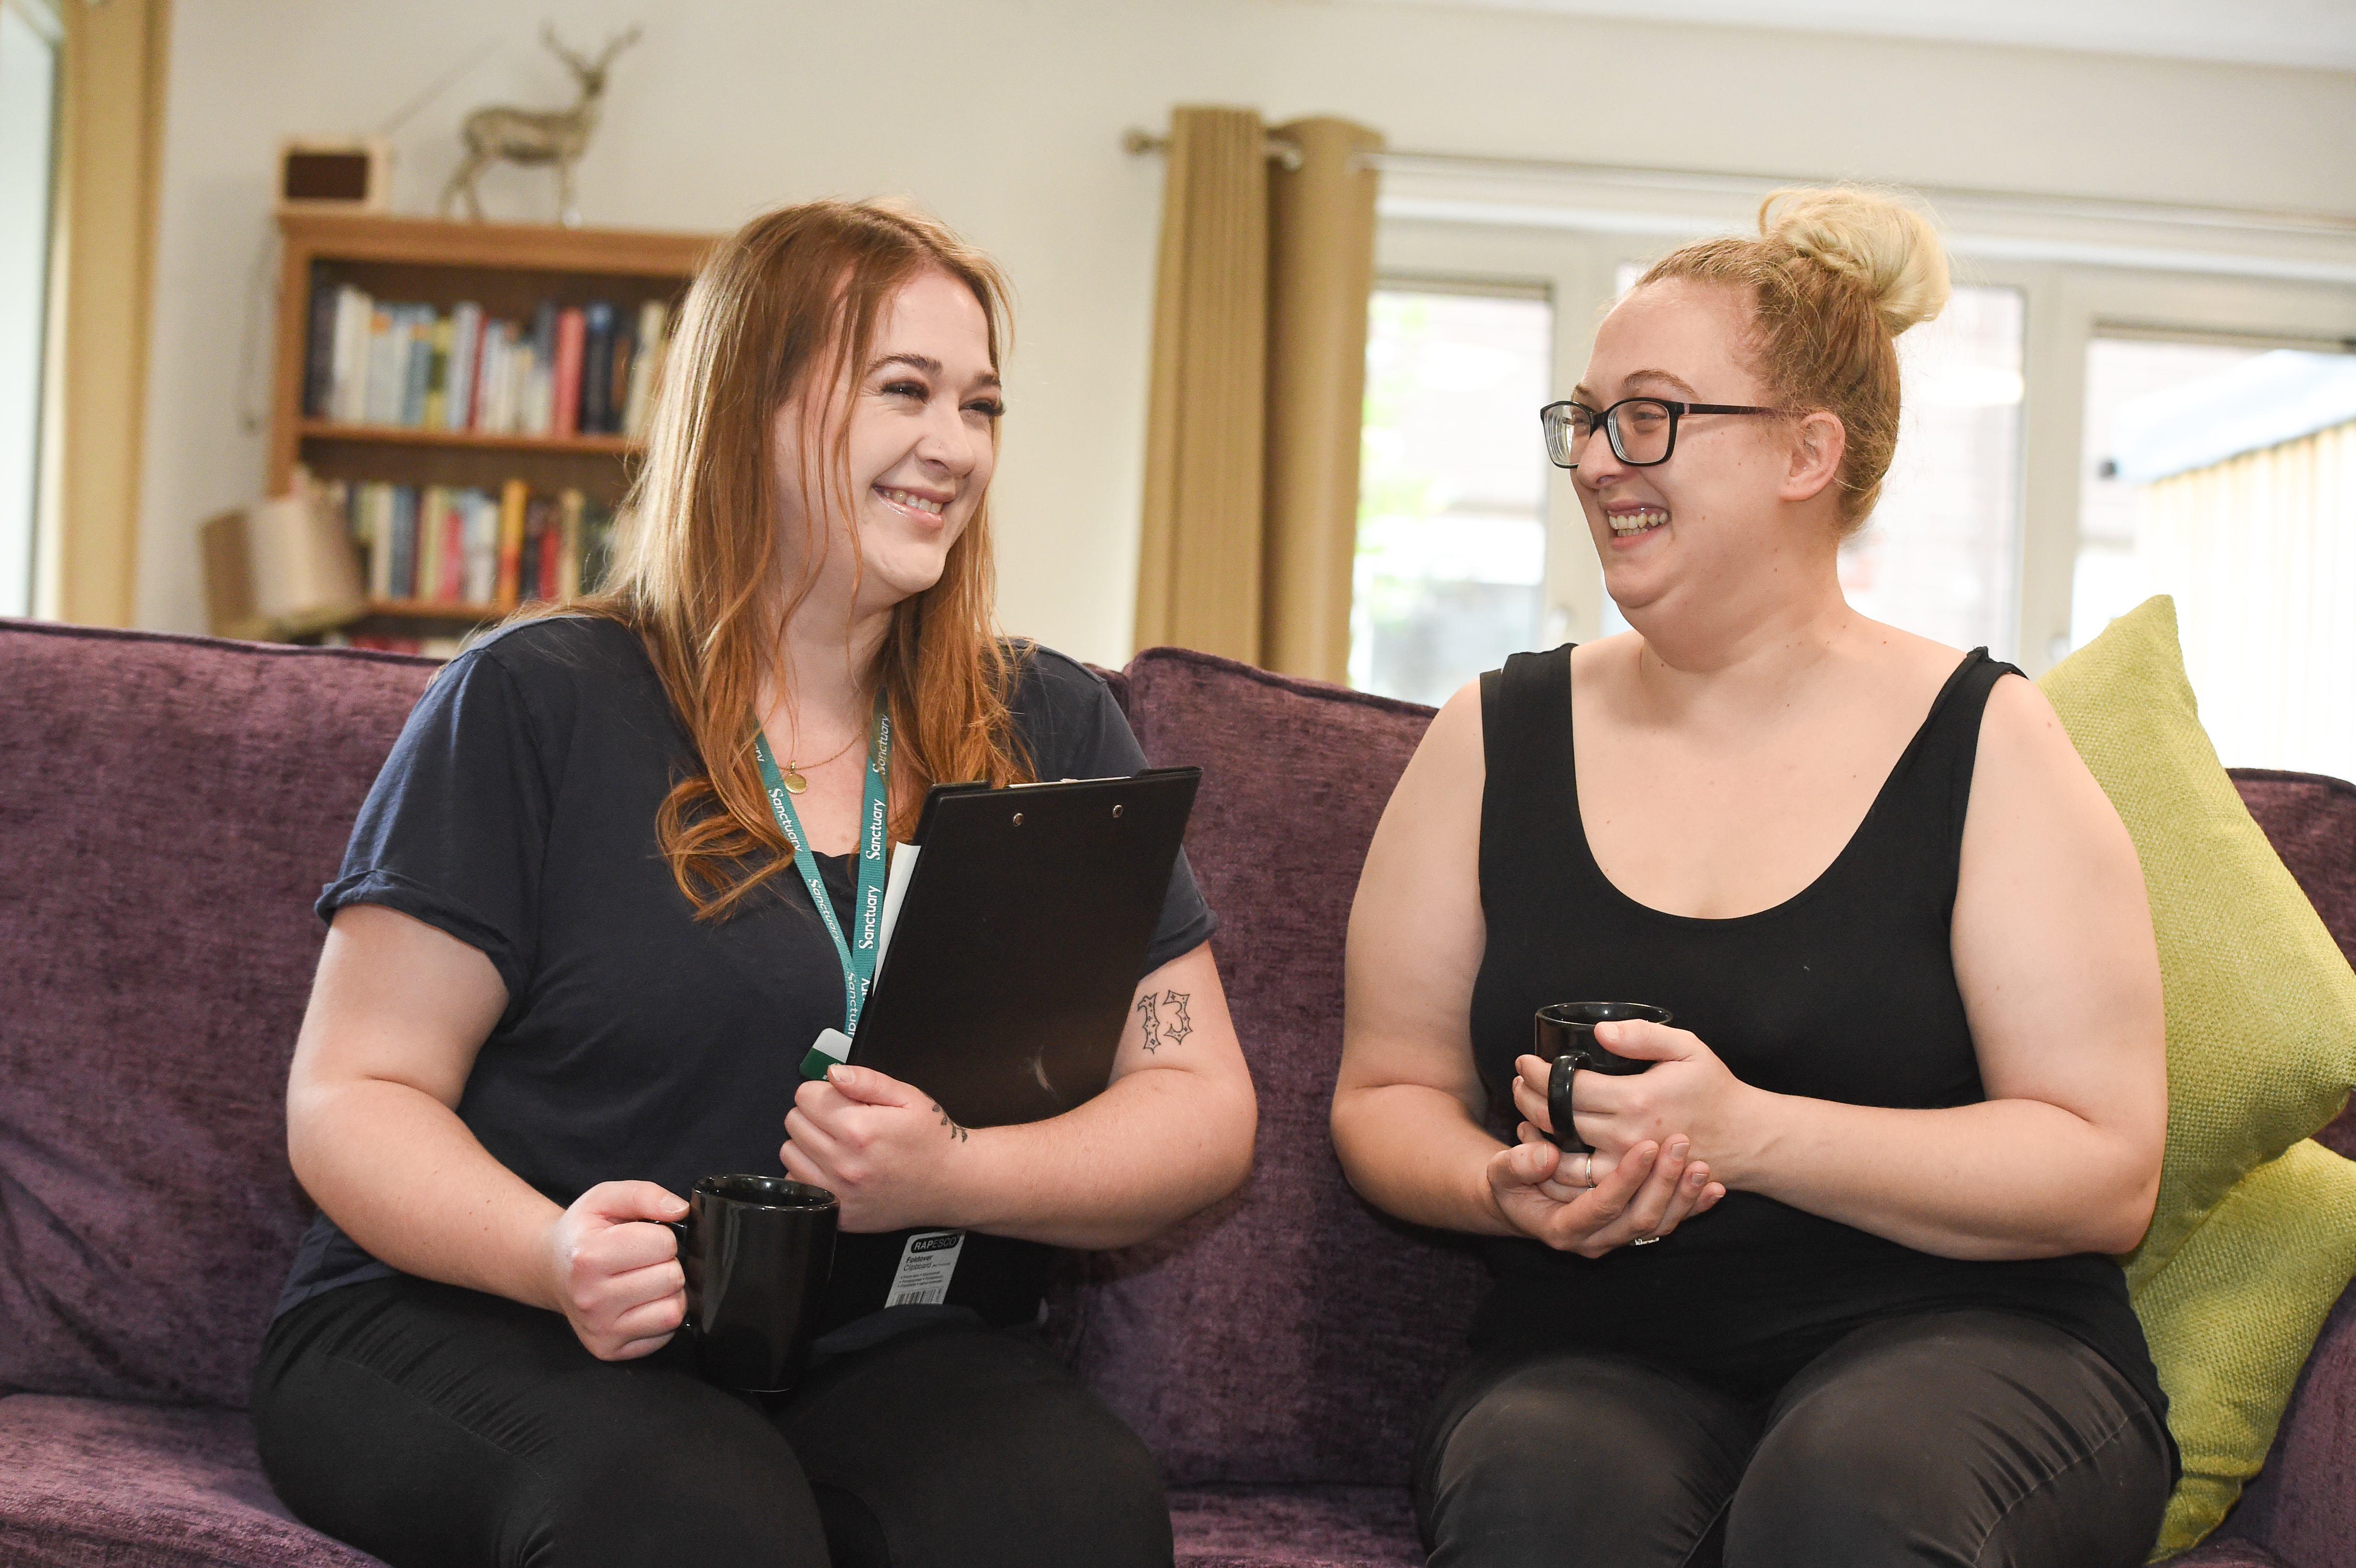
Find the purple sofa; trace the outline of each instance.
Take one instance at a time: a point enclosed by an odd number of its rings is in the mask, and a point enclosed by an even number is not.
[[[309,903],[335,867],[359,802],[432,665],[400,657],[0,622],[0,1564],[364,1564],[373,1561],[291,1521],[257,1469],[243,1409],[249,1367],[307,1206],[284,1159],[282,1081],[320,940]],[[1150,756],[1207,769],[1190,843],[1198,876],[1226,922],[1215,946],[1262,1100],[1258,1157],[1248,1189],[1148,1247],[1075,1259],[1052,1323],[1065,1350],[1159,1453],[1171,1480],[1180,1561],[1193,1568],[1388,1568],[1419,1562],[1403,1481],[1420,1413],[1455,1363],[1481,1273],[1462,1245],[1374,1216],[1342,1182],[1324,1129],[1339,1035],[1343,924],[1365,841],[1430,711],[1174,650],[1153,650],[1115,679]],[[2356,1568],[2356,1293],[2333,1313],[2264,1472],[2219,1537],[2179,1562],[2205,1568]],[[2244,795],[2346,949],[2356,950],[2356,788],[2304,774],[2238,774]],[[2345,1155],[2356,1150],[2347,1117],[2322,1135]]]

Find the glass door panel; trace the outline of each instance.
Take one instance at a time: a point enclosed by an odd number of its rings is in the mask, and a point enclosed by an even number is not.
[[[1545,461],[1536,417],[1548,389],[1553,311],[1545,298],[1387,283],[1371,301],[1350,675],[1357,688],[1435,705],[1510,653],[1534,646],[1541,634],[1547,565]]]

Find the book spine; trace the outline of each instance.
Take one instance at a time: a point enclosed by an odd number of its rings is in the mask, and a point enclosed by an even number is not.
[[[310,270],[308,324],[302,413],[307,419],[324,419],[329,416],[333,388],[341,293],[330,283],[325,263],[315,261]]]
[[[434,316],[429,306],[411,306],[406,313],[406,351],[398,421],[404,428],[421,428],[425,422],[425,403],[431,378],[434,349]]]
[[[550,433],[561,436],[570,436],[586,428],[581,423],[586,327],[584,313],[577,308],[566,308],[558,315],[553,376],[553,405]]]
[[[518,336],[512,342],[507,375],[509,382],[510,412],[505,428],[511,432],[528,432],[532,429],[530,409],[534,397],[536,376],[536,351],[529,337],[521,332],[519,325]]]
[[[356,487],[353,498],[356,531],[365,548],[369,597],[380,600],[390,597],[390,564],[389,545],[380,513],[380,492],[384,487],[380,482],[364,482]]]
[[[500,504],[497,576],[494,602],[501,609],[512,609],[518,603],[520,584],[528,487],[522,479],[510,479],[504,486]]]
[[[447,411],[454,372],[455,342],[455,325],[454,316],[444,316],[431,319],[431,357],[422,413],[422,424],[430,430],[448,429]]]
[[[616,334],[616,356],[609,381],[609,405],[607,431],[619,436],[625,432],[625,419],[633,372],[637,357],[637,342],[635,327],[627,322],[617,320]]]
[[[605,302],[594,302],[582,311],[584,339],[577,429],[585,433],[610,433],[613,407],[612,382],[615,328],[613,305]]]
[[[530,538],[530,570],[526,579],[531,599],[545,600],[552,597],[557,573],[557,558],[561,544],[561,528],[557,505],[553,497],[537,497],[530,505],[529,531]]]
[[[455,490],[446,492],[444,506],[437,514],[437,529],[442,541],[441,563],[434,595],[442,603],[456,604],[466,602],[466,491]]]
[[[436,599],[441,570],[441,533],[439,521],[444,494],[442,486],[424,486],[420,493],[416,528],[416,564],[413,597],[422,600]]]
[[[557,346],[559,311],[553,302],[543,302],[536,314],[531,335],[530,370],[522,427],[529,434],[548,435],[553,429],[555,379],[552,373]]]
[[[481,325],[480,308],[463,301],[453,307],[451,349],[443,428],[453,432],[469,429],[469,416],[476,382],[476,360]]]
[[[567,600],[576,598],[583,592],[584,536],[583,531],[584,499],[583,492],[576,488],[567,488],[560,495],[561,529],[561,571],[557,588],[558,596]]]
[[[509,372],[514,389],[515,413],[508,428],[519,433],[546,434],[545,380],[536,345],[527,336],[519,336]]]
[[[497,428],[504,433],[519,430],[519,378],[525,370],[528,349],[519,323],[509,322],[502,337],[500,350],[498,404],[499,422]]]
[[[355,422],[364,415],[369,326],[372,317],[372,304],[362,292],[347,284],[337,290],[337,320],[334,379],[327,419],[343,422]]]
[[[615,434],[624,434],[634,362],[637,357],[637,344],[634,327],[628,320],[617,317],[615,329],[611,372],[608,379],[608,403],[606,431]]]
[[[469,429],[488,432],[497,430],[495,406],[499,362],[503,355],[505,323],[496,319],[486,319],[479,329],[476,372],[476,388],[469,411]]]
[[[414,596],[414,519],[415,492],[410,485],[392,485],[389,493],[388,519],[390,597],[407,600]]]
[[[369,550],[369,577],[371,596],[380,600],[391,598],[390,505],[390,485],[384,482],[369,482],[362,486],[362,498]]]
[[[635,336],[637,346],[631,370],[631,383],[624,416],[623,433],[639,441],[646,437],[668,342],[667,305],[660,300],[648,300],[641,304]]]
[[[508,430],[510,407],[507,392],[513,337],[512,323],[496,322],[487,325],[482,377],[484,384],[477,417],[477,429],[501,433]]]
[[[438,577],[433,587],[434,597],[442,603],[455,605],[465,602],[465,565],[464,507],[466,492],[455,486],[444,489],[443,506],[437,513],[435,524],[440,541]]]
[[[498,570],[498,549],[500,512],[499,502],[485,491],[470,491],[466,528],[466,584],[464,597],[469,604],[487,605],[495,602]]]
[[[337,307],[330,385],[326,403],[318,417],[330,421],[342,421],[348,401],[352,358],[351,320],[356,292],[344,284],[337,289]]]
[[[537,598],[553,602],[559,595],[562,576],[562,535],[561,507],[553,498],[540,502],[539,552],[537,561]]]
[[[372,304],[368,341],[366,389],[361,421],[384,425],[396,421],[398,398],[397,378],[402,367],[396,363],[396,347],[406,348],[404,344],[396,345],[394,331],[395,308],[380,302]]]

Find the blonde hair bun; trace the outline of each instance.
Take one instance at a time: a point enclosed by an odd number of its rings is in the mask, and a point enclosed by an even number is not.
[[[1951,293],[1950,269],[1937,235],[1924,213],[1887,196],[1853,186],[1782,189],[1766,197],[1758,218],[1763,240],[1784,246],[1830,270],[1858,279],[1870,292],[1881,325],[1893,336],[1940,314]]]

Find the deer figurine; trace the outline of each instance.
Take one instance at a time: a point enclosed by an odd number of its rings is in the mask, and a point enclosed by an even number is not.
[[[499,158],[525,166],[555,165],[560,223],[576,228],[581,220],[573,200],[573,171],[598,122],[608,67],[616,56],[641,36],[637,26],[611,38],[593,63],[562,47],[551,23],[543,27],[542,41],[571,69],[579,86],[579,100],[567,110],[543,112],[498,105],[480,108],[466,117],[461,132],[468,155],[443,188],[439,207],[446,216],[455,199],[463,195],[470,216],[478,222],[484,217],[474,182],[483,169]]]

